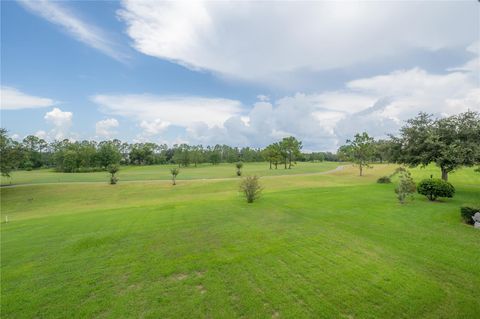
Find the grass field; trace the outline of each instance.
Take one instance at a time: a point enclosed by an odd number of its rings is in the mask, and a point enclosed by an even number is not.
[[[480,318],[480,232],[462,223],[459,214],[460,204],[480,200],[480,174],[464,168],[449,176],[457,191],[455,198],[433,203],[418,195],[405,205],[398,204],[393,191],[394,184],[376,184],[376,179],[393,171],[395,166],[377,165],[361,178],[353,167],[325,174],[305,174],[330,170],[335,163],[301,164],[292,170],[271,171],[259,164],[245,166],[245,172],[262,175],[263,197],[253,204],[247,204],[238,193],[238,179],[201,180],[205,178],[233,177],[235,171],[232,165],[184,169],[177,187],[170,186],[167,173],[154,167],[125,169],[117,186],[104,183],[45,184],[1,188],[1,219],[8,215],[9,223],[1,225],[1,318],[233,318]],[[106,181],[101,172],[84,176],[36,171],[32,173],[15,172],[16,183],[40,183],[76,181]],[[440,172],[436,167],[412,170],[415,181]],[[138,182],[125,182],[131,179],[146,179]],[[266,175],[288,173],[285,177]]]
[[[106,172],[76,173],[64,173],[56,172],[52,169],[41,169],[30,171],[21,171],[13,172],[11,179],[1,176],[1,185],[16,184],[45,183],[93,182],[107,182],[110,175]],[[250,175],[269,176],[312,173],[325,171],[335,168],[339,164],[334,162],[312,163],[298,162],[294,169],[286,170],[280,165],[276,169],[268,170],[268,163],[245,163],[242,170],[245,174]],[[184,168],[180,168],[180,173],[177,178],[178,180],[191,179],[205,179],[228,178],[236,177],[236,171],[235,164],[222,163],[218,165],[212,166],[212,164],[199,164],[197,168],[192,165]],[[179,167],[172,165],[153,165],[151,166],[122,166],[118,176],[121,181],[152,180],[171,180],[170,167]]]

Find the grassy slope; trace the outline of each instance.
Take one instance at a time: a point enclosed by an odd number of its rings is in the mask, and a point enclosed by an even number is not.
[[[238,196],[236,180],[206,181],[183,181],[173,188],[165,181],[124,183],[114,186],[103,184],[42,185],[2,189],[2,216],[8,213],[11,223],[2,225],[2,318],[49,317],[217,317],[263,317],[446,318],[474,318],[480,311],[478,292],[480,285],[480,232],[461,223],[458,208],[462,203],[480,199],[480,175],[467,168],[450,176],[457,189],[456,198],[433,204],[420,197],[402,206],[396,202],[392,185],[379,185],[374,182],[377,177],[393,171],[393,166],[378,166],[361,179],[351,167],[331,175],[292,176],[263,178],[264,196],[256,203],[248,205]],[[415,179],[438,173],[436,169],[414,170]]]
[[[11,180],[2,176],[1,181],[2,185],[11,183],[14,184],[47,183],[72,182],[107,182],[110,175],[106,172],[76,173],[60,173],[50,169],[40,169],[28,172],[26,171],[19,171],[13,172]],[[280,164],[277,170],[268,170],[268,163],[261,163],[245,163],[243,170],[244,174],[267,176],[297,174],[321,172],[335,168],[339,164],[334,162],[312,163],[297,163],[295,169],[285,170]],[[234,164],[229,164],[224,163],[214,166],[210,164],[201,164],[196,168],[192,166],[180,169],[180,173],[177,178],[181,180],[188,179],[196,179],[231,178],[236,177],[236,169]],[[121,181],[146,180],[169,180],[171,177],[169,169],[174,165],[154,165],[150,166],[130,166],[122,167],[118,175]]]

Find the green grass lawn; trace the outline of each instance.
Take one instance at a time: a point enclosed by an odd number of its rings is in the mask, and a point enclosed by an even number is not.
[[[76,173],[66,173],[56,172],[52,169],[40,169],[31,171],[13,171],[11,179],[1,176],[1,185],[16,184],[45,183],[92,182],[107,182],[110,175],[106,172]],[[277,169],[268,170],[268,163],[244,163],[243,173],[247,175],[270,176],[283,175],[313,173],[326,171],[336,167],[340,164],[333,162],[312,163],[298,162],[294,169],[289,169],[285,170],[280,164]],[[180,173],[177,178],[180,180],[191,179],[202,179],[231,178],[236,177],[236,171],[235,164],[222,163],[214,166],[211,164],[199,164],[197,168],[192,165],[188,167],[180,168]],[[172,165],[153,165],[151,166],[122,166],[118,176],[121,181],[152,180],[166,180],[171,179],[170,168],[178,166]]]
[[[248,205],[238,193],[238,180],[192,180],[196,178],[234,177],[233,165],[182,170],[183,179],[174,187],[162,180],[126,182],[128,174],[135,180],[146,171],[144,179],[167,179],[153,167],[125,169],[119,184],[45,184],[1,189],[1,218],[9,217],[10,223],[1,225],[1,318],[233,318],[478,318],[480,314],[480,232],[460,222],[459,209],[462,203],[480,200],[480,174],[464,168],[449,176],[457,191],[455,198],[433,203],[418,195],[403,206],[395,199],[394,184],[376,184],[376,179],[393,171],[395,166],[377,165],[360,178],[351,166],[335,173],[262,177],[264,192],[260,200]],[[272,174],[296,174],[329,170],[334,164],[302,164],[290,171],[270,171],[256,163],[249,168],[262,176]],[[415,180],[440,173],[436,167],[412,170]],[[58,173],[46,172],[44,177],[23,177],[22,183],[59,181],[47,177]]]

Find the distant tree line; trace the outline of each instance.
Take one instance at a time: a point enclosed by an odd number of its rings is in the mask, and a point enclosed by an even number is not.
[[[126,143],[116,139],[98,142],[94,141],[71,141],[67,139],[48,143],[44,140],[32,135],[28,136],[19,142],[9,137],[5,129],[0,129],[0,163],[2,175],[8,176],[12,170],[19,169],[29,170],[44,167],[50,167],[62,172],[79,172],[105,170],[111,165],[137,165],[176,164],[184,167],[207,163],[214,165],[221,163],[254,162],[267,161],[270,169],[284,168],[289,170],[299,161],[319,162],[324,161],[349,161],[358,165],[360,174],[373,163],[398,163],[410,166],[427,165],[433,162],[440,168],[443,180],[448,180],[448,173],[462,166],[480,165],[480,113],[470,111],[453,116],[437,119],[422,112],[416,117],[408,120],[398,136],[391,136],[387,139],[375,140],[365,132],[356,135],[344,145],[339,148],[336,154],[329,152],[320,152],[302,153],[302,142],[291,136],[285,138],[262,149],[246,147],[241,148],[225,145],[205,146],[199,145],[177,144],[169,148],[166,144],[144,143]]]
[[[2,175],[9,176],[10,172],[17,169],[30,170],[45,167],[54,168],[60,172],[83,172],[107,170],[110,165],[137,165],[176,164],[183,167],[190,166],[196,166],[202,163],[208,163],[215,165],[222,163],[253,162],[270,161],[275,163],[275,165],[282,164],[289,168],[297,161],[310,161],[337,160],[336,155],[331,153],[300,153],[302,143],[293,137],[284,138],[281,142],[275,143],[275,153],[270,153],[265,149],[245,147],[241,148],[224,145],[207,146],[197,145],[179,144],[169,147],[165,144],[145,143],[126,143],[117,139],[99,142],[95,141],[71,141],[67,139],[49,143],[42,139],[32,135],[26,137],[20,142],[9,137],[5,129],[0,129],[0,157]]]

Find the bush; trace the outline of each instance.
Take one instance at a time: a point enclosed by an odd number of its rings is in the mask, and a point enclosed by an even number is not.
[[[391,181],[390,177],[386,176],[384,176],[380,177],[377,181],[377,183],[383,184],[387,184],[391,183]]]
[[[176,185],[176,178],[177,176],[180,172],[179,168],[178,168],[175,167],[170,169],[170,172],[172,176],[172,185]]]
[[[416,190],[416,186],[414,181],[413,180],[409,171],[408,170],[404,170],[400,172],[400,174],[399,183],[395,189],[395,192],[401,204],[403,204],[408,196],[413,196]]]
[[[118,178],[115,176],[118,171],[119,171],[119,167],[118,166],[114,164],[110,164],[107,168],[108,171],[111,175],[110,180],[110,184],[114,185],[115,184],[118,182]]]
[[[441,179],[424,179],[419,183],[417,187],[418,193],[426,196],[430,201],[434,201],[440,197],[445,197],[449,198],[453,197],[454,193],[455,193],[455,189],[452,184],[448,182]]]
[[[243,162],[237,162],[235,165],[237,169],[236,174],[237,172],[237,176],[241,176],[242,174],[241,170],[243,166]]]
[[[244,178],[241,183],[240,185],[240,189],[244,194],[248,203],[251,203],[259,197],[261,193],[262,189],[259,183],[259,178],[256,176],[249,176],[245,178]]]
[[[472,225],[474,224],[472,217],[473,217],[475,213],[480,212],[480,204],[475,205],[469,204],[465,204],[467,205],[464,205],[460,208],[461,216],[465,223]]]

